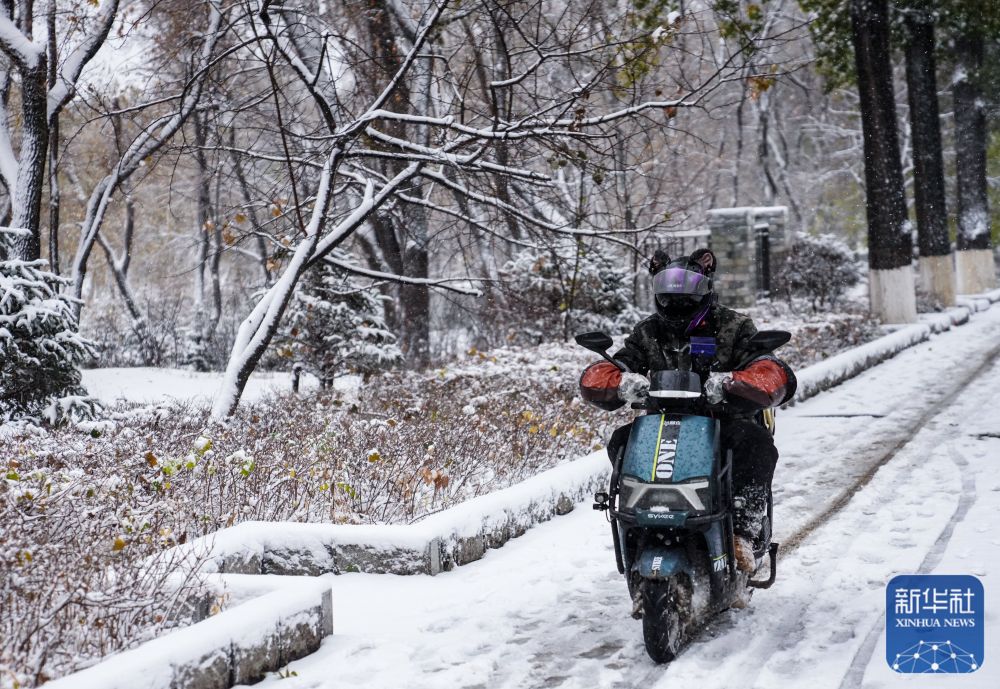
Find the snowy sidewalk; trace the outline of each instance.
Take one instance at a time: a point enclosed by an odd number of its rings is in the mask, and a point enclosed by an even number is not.
[[[539,527],[479,561],[435,578],[348,574],[333,578],[335,633],[318,653],[292,665],[298,676],[281,680],[281,687],[568,687],[686,687],[861,686],[895,687],[904,679],[890,672],[882,659],[884,642],[877,640],[885,584],[895,573],[920,571],[932,550],[941,558],[929,571],[978,574],[987,588],[987,657],[982,670],[961,680],[964,688],[1000,687],[1000,649],[989,628],[996,629],[1000,604],[993,581],[1000,581],[1000,538],[990,524],[1000,506],[1000,413],[992,403],[1000,382],[1000,366],[990,364],[990,355],[1000,344],[1000,309],[990,309],[961,328],[937,336],[829,392],[779,414],[777,440],[782,457],[776,478],[776,539],[801,543],[781,558],[777,586],[757,593],[749,610],[724,614],[670,667],[655,667],[643,651],[640,625],[629,618],[625,584],[615,569],[608,524],[587,506]],[[973,506],[945,543],[938,541],[963,498]],[[958,470],[963,463],[975,480],[972,497]],[[965,378],[980,376],[960,394]]]

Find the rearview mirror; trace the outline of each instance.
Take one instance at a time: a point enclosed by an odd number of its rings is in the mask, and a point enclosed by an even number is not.
[[[602,354],[613,345],[613,339],[608,335],[599,331],[578,334],[574,337],[577,344],[589,350]]]
[[[791,340],[791,333],[786,331],[774,330],[765,330],[757,332],[750,340],[750,348],[756,351],[765,351],[770,352],[777,349]]]

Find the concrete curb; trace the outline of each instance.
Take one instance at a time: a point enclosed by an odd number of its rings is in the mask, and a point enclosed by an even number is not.
[[[246,602],[188,627],[177,630],[127,651],[116,654],[89,668],[46,683],[45,688],[56,689],[227,689],[237,684],[253,683],[293,661],[315,652],[323,639],[333,632],[332,600],[329,580],[297,580],[294,587],[284,586],[260,596],[245,598]],[[215,588],[220,587],[220,580],[216,579]]]

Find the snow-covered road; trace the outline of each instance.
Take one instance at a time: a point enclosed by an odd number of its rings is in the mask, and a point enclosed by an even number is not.
[[[776,477],[776,540],[784,542],[777,585],[757,593],[748,609],[723,614],[670,666],[655,666],[644,654],[639,623],[631,620],[625,584],[615,569],[608,523],[587,505],[536,528],[478,562],[434,578],[349,574],[333,578],[335,633],[316,654],[291,665],[297,676],[279,680],[282,687],[469,687],[795,687],[935,687],[960,681],[963,688],[1000,687],[1000,533],[995,522],[1000,500],[1000,411],[996,405],[1000,383],[1000,308],[976,315],[970,324],[934,337],[855,379],[779,415],[777,442],[782,455]],[[885,584],[897,573],[977,574],[986,588],[987,657],[978,672],[958,678],[895,675],[885,663],[882,633]]]

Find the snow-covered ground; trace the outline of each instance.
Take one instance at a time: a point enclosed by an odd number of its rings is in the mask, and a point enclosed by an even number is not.
[[[83,384],[91,395],[107,403],[122,401],[140,403],[156,403],[169,400],[190,401],[201,404],[210,403],[221,383],[222,374],[217,372],[197,372],[188,370],[145,367],[131,368],[109,368],[89,369],[83,370]],[[257,401],[275,392],[289,392],[292,388],[292,374],[284,372],[265,372],[252,373],[245,389],[243,400],[249,402]],[[301,390],[318,388],[318,379],[308,374],[302,374]]]
[[[290,666],[298,674],[281,680],[280,687],[411,687],[700,687],[938,687],[944,685],[980,689],[1000,687],[1000,534],[994,522],[1000,506],[1000,411],[994,403],[1000,383],[1000,308],[974,316],[969,325],[938,335],[849,382],[779,414],[777,442],[782,455],[776,477],[776,539],[784,544],[775,588],[757,593],[748,609],[722,614],[673,664],[656,667],[643,651],[640,625],[628,617],[629,603],[623,581],[615,569],[608,524],[584,502],[572,513],[534,529],[480,561],[436,577],[349,574],[333,578],[335,632],[317,653]],[[978,672],[958,678],[895,675],[884,662],[884,585],[898,573],[976,574],[986,587],[986,658]]]

